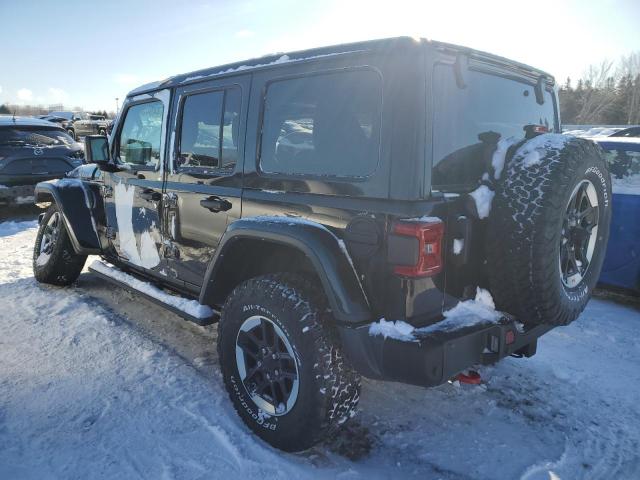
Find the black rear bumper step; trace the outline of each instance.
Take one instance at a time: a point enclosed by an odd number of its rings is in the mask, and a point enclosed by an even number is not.
[[[164,302],[141,290],[139,290],[126,283],[119,280],[94,269],[89,266],[91,273],[134,294],[139,295],[156,304],[174,313],[187,320],[202,326],[210,325],[216,323],[219,319],[219,312],[214,311],[213,315],[209,317],[203,318],[196,317],[170,304]]]
[[[507,356],[513,355],[530,357],[535,354],[538,338],[554,327],[549,325],[540,325],[523,332],[519,331],[514,321],[505,318],[503,322],[496,324],[486,324],[445,332],[437,332],[417,337],[415,341],[404,341],[389,337],[369,335],[369,325],[353,328],[341,326],[339,330],[345,353],[357,371],[368,378],[405,383],[421,386],[438,386],[471,366],[493,364]],[[508,337],[514,341],[507,343]]]

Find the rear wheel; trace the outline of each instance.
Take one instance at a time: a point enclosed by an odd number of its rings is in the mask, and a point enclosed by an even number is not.
[[[235,409],[247,425],[266,442],[285,451],[300,451],[312,446],[324,438],[353,415],[359,398],[360,376],[350,368],[322,318],[326,309],[322,298],[312,292],[319,290],[316,285],[299,276],[282,274],[262,276],[246,281],[234,290],[225,304],[218,332],[218,351],[225,384]]]
[[[80,255],[76,254],[71,244],[61,213],[54,203],[44,215],[41,222],[34,247],[33,260],[34,276],[39,282],[62,286],[70,285],[78,278],[86,260],[86,255]]]

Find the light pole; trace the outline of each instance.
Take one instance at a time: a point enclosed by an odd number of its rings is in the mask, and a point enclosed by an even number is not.
[[[118,103],[119,99],[118,97],[115,98],[116,104],[116,118],[118,115],[118,111],[119,107]]]

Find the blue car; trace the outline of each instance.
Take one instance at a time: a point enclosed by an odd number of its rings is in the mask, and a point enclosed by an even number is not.
[[[601,284],[630,290],[636,294],[640,293],[640,138],[618,137],[620,138],[606,137],[602,138],[593,138],[605,151],[611,174],[613,191],[613,211],[609,241],[604,264],[599,280]]]

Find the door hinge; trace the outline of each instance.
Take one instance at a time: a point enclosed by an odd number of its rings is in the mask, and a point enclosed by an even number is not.
[[[180,251],[175,245],[171,243],[165,243],[164,246],[163,250],[163,254],[165,258],[174,259],[178,260],[180,257]]]
[[[105,198],[113,197],[113,189],[111,186],[103,185],[100,188],[102,197]]]
[[[169,209],[175,209],[177,206],[177,194],[172,192],[168,192],[170,193],[164,193],[163,196],[163,204],[164,208]]]
[[[106,228],[106,236],[107,238],[112,240],[116,238],[116,230],[114,227],[108,226]]]

